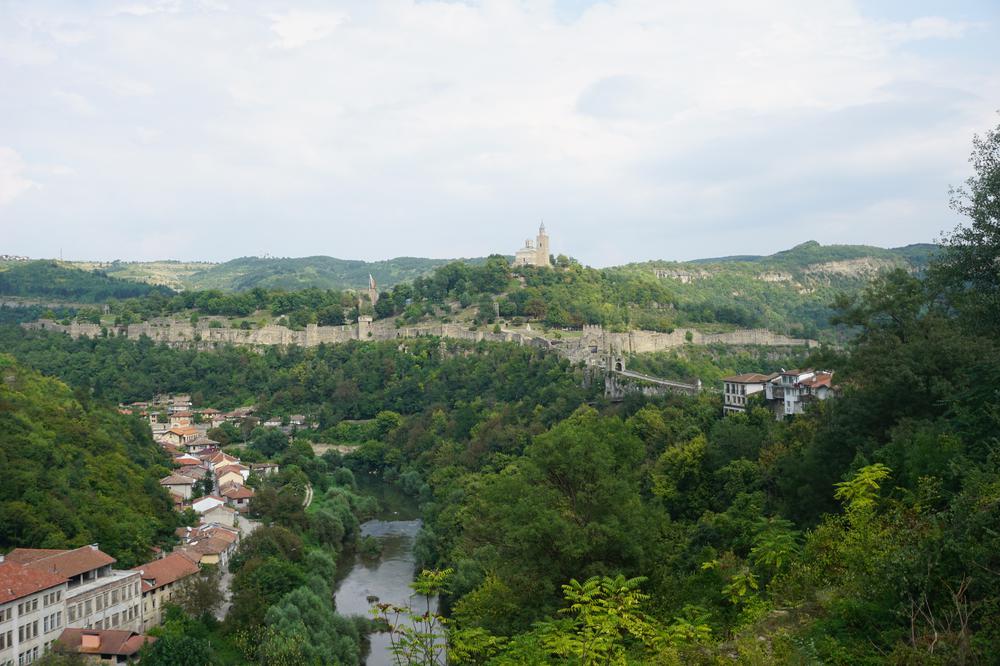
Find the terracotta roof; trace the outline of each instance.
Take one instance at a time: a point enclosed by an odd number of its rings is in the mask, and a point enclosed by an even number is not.
[[[194,446],[211,447],[218,446],[219,442],[211,439],[206,436],[201,436],[185,444],[189,447]]]
[[[777,375],[766,375],[758,373],[747,373],[743,374],[721,378],[723,382],[737,383],[762,383],[774,378]]]
[[[6,560],[21,563],[30,568],[55,574],[67,579],[71,578],[85,572],[115,563],[115,559],[109,555],[99,550],[96,546],[89,545],[72,550],[25,549],[19,548],[12,551],[7,555]]]
[[[199,411],[203,414],[219,414],[220,412],[219,410],[212,408],[205,408],[200,410]]]
[[[57,640],[61,644],[70,650],[83,654],[99,654],[123,656],[131,656],[136,654],[144,644],[155,642],[157,638],[125,630],[96,630],[77,628],[66,628]],[[92,642],[97,645],[91,647]]]
[[[215,470],[216,475],[220,477],[227,473],[231,472],[240,473],[244,471],[249,471],[249,468],[243,465],[239,464],[231,464],[220,467]]]
[[[217,537],[210,537],[190,542],[187,547],[191,551],[204,555],[219,555],[228,549],[233,542]]]
[[[253,497],[254,493],[252,489],[236,484],[228,484],[221,492],[222,496],[226,498],[235,500],[240,499],[248,499]]]
[[[8,560],[0,563],[0,604],[4,604],[10,601],[65,583],[67,578],[33,568],[29,568],[20,563]]]
[[[832,384],[832,372],[818,372],[814,377],[804,380],[798,383],[802,386],[813,388],[827,387],[828,389]]]
[[[174,462],[181,465],[190,464],[196,465],[201,463],[200,459],[190,454],[185,453],[174,457]]]
[[[187,476],[176,474],[174,474],[159,480],[160,485],[193,485],[196,480]]]
[[[192,426],[180,426],[171,428],[166,432],[182,436],[188,436],[197,434],[199,432],[198,429]]]
[[[204,477],[206,470],[199,465],[187,465],[175,470],[176,474],[186,476],[197,480]]]
[[[143,591],[149,591],[174,582],[180,579],[198,572],[199,567],[188,558],[176,553],[172,553],[164,557],[134,568],[134,570],[139,571],[143,582]]]

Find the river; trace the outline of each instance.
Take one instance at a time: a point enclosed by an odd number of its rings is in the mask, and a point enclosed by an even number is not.
[[[422,524],[415,502],[388,485],[365,485],[359,491],[378,497],[381,508],[379,515],[361,525],[362,537],[369,535],[379,540],[382,546],[382,555],[376,559],[365,559],[358,555],[342,565],[346,570],[336,587],[335,600],[337,612],[342,615],[361,615],[371,618],[369,597],[374,596],[382,603],[390,603],[401,606],[409,605],[423,612],[427,599],[413,594],[409,586],[415,576],[415,561],[413,551],[416,536]],[[384,632],[370,635],[370,650],[365,663],[369,666],[387,666],[395,663],[390,647],[389,635]],[[432,612],[436,611],[436,598],[430,602]]]

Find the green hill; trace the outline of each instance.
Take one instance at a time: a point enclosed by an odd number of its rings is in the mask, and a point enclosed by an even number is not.
[[[174,292],[168,288],[130,281],[111,277],[102,272],[88,271],[61,265],[55,261],[37,261],[10,263],[0,270],[0,295],[80,303],[101,303],[113,299],[124,299],[146,296],[156,293],[167,295]]]
[[[169,463],[151,437],[148,427],[137,419],[120,415],[113,409],[77,397],[65,384],[19,365],[9,355],[0,355],[0,467],[4,472],[4,481],[0,486],[0,550],[17,547],[69,548],[97,542],[123,566],[133,566],[148,559],[151,547],[161,542],[174,529],[177,517],[158,479],[167,473]]]
[[[429,274],[437,267],[447,264],[451,260],[407,257],[372,262],[339,259],[326,256],[313,256],[298,258],[268,258],[246,257],[235,259],[197,272],[183,279],[185,287],[192,290],[217,289],[228,291],[243,291],[259,287],[269,289],[296,290],[308,288],[337,289],[363,289],[368,287],[369,273],[373,276],[380,288],[389,287]],[[483,259],[472,259],[470,263],[481,263]]]
[[[742,255],[714,258],[697,259],[687,262],[668,262],[672,265],[695,264],[733,267],[742,264],[748,264],[747,268],[780,270],[807,270],[811,267],[826,263],[868,259],[922,267],[927,265],[939,246],[932,244],[917,244],[887,249],[873,246],[859,245],[822,245],[815,241],[807,241],[788,250],[780,251],[772,255]],[[656,261],[648,263],[656,265],[669,263]]]

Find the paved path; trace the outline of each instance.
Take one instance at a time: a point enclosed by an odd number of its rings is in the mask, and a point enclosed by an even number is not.
[[[308,508],[311,504],[313,499],[313,489],[311,484],[307,485],[306,494],[303,504],[304,508]]]

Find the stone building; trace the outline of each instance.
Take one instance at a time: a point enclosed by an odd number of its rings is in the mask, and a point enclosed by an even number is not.
[[[524,246],[516,252],[513,266],[530,266],[547,267],[551,266],[550,256],[549,239],[543,222],[539,228],[538,236],[535,241],[527,239]]]

